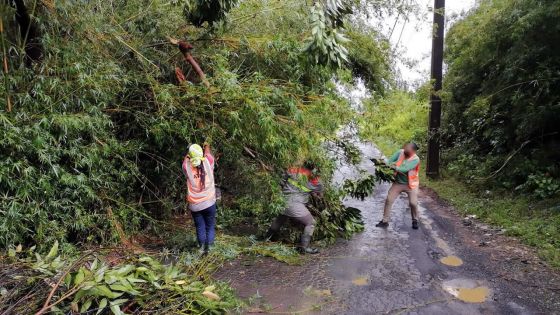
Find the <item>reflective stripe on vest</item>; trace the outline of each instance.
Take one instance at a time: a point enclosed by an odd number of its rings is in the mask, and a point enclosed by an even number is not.
[[[415,168],[409,171],[407,175],[408,175],[408,184],[410,189],[415,189],[419,187],[419,177],[420,163],[418,163]],[[404,150],[401,150],[398,161],[394,164],[398,167],[403,163],[405,159]],[[405,160],[410,161],[418,159],[419,160],[418,156],[415,153],[414,155],[407,159]],[[398,173],[396,171],[395,175]]]
[[[306,193],[311,192],[311,189],[310,189],[302,184],[296,180],[292,178],[289,178],[288,180],[289,184],[290,184],[301,191],[302,192]]]
[[[313,177],[312,173],[309,169],[302,167],[295,167],[287,169],[287,173],[289,177],[287,181],[288,183],[301,192],[308,193],[312,191],[319,183],[319,177]]]
[[[200,179],[196,179],[193,173],[193,168],[189,159],[187,162],[187,167],[185,167],[187,176],[187,186],[188,190],[187,201],[192,204],[196,204],[215,198],[214,176],[210,164],[206,158],[202,162],[205,174],[205,180],[204,187],[200,187]]]

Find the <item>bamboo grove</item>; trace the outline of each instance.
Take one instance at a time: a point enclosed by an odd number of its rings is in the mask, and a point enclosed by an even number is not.
[[[204,3],[175,1],[138,1],[101,2],[47,1],[24,1],[34,33],[19,33],[18,7],[15,2],[2,3],[4,69],[0,118],[0,192],[0,245],[5,248],[19,244],[36,244],[49,247],[56,239],[64,244],[112,243],[141,231],[156,234],[161,232],[161,224],[174,214],[184,211],[184,185],[179,165],[189,143],[210,142],[220,157],[216,176],[223,192],[222,219],[227,223],[239,218],[251,218],[252,223],[260,227],[283,208],[278,176],[285,166],[313,158],[322,165],[327,179],[333,167],[323,144],[334,139],[337,128],[352,119],[354,114],[345,101],[335,94],[333,79],[346,80],[357,72],[381,92],[391,80],[389,54],[386,43],[371,28],[359,23],[347,23],[342,30],[343,12],[337,11],[337,3],[318,18],[319,3],[312,7],[301,1],[243,1],[229,6],[220,20],[202,24],[189,20]],[[349,235],[360,227],[348,223],[339,200],[340,194],[333,189],[328,195],[331,211],[320,226],[318,235],[334,237]],[[169,38],[185,39],[194,48],[189,52],[204,73],[207,86]],[[357,54],[353,43],[368,44],[368,55]],[[32,43],[40,52],[40,57],[32,58],[25,51]],[[330,43],[323,50],[320,40]],[[324,53],[330,57],[312,57]],[[359,11],[360,2],[352,4]]]

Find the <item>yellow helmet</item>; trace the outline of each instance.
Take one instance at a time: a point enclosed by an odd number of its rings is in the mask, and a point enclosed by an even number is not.
[[[203,150],[201,146],[197,144],[192,144],[189,148],[188,153],[192,165],[196,167],[198,167],[204,159],[204,157]]]

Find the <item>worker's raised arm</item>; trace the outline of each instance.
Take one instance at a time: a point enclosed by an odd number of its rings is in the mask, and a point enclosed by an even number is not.
[[[184,158],[182,164],[182,170],[184,175],[187,176],[187,167],[189,167],[188,162],[188,158],[189,160],[188,153]]]
[[[388,159],[387,164],[391,165],[392,164],[396,163],[398,161],[401,151],[402,150],[399,150],[397,151]]]
[[[406,173],[415,168],[419,163],[419,159],[415,158],[417,159],[410,160],[406,160],[399,166],[393,168],[398,172],[407,174]]]
[[[207,143],[205,143],[204,146],[204,154],[205,158],[207,158],[212,168],[214,167],[215,163],[215,158],[212,152],[209,144]]]
[[[212,155],[211,149],[209,144],[207,143],[205,143],[204,146],[204,155]]]

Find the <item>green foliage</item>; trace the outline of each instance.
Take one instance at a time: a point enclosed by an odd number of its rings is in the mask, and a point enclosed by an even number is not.
[[[76,241],[86,239],[89,231],[96,230],[96,240],[110,240],[109,225],[104,208],[107,204],[107,195],[120,202],[112,204],[113,212],[121,219],[127,220],[133,229],[140,219],[132,214],[125,201],[135,186],[128,185],[140,174],[134,160],[139,148],[135,141],[120,142],[115,135],[111,119],[104,111],[122,90],[128,79],[115,60],[102,60],[95,49],[89,49],[86,34],[82,41],[70,41],[53,35],[64,31],[64,26],[53,23],[43,25],[46,34],[43,39],[47,57],[42,68],[28,69],[23,66],[18,58],[9,58],[11,95],[14,109],[11,114],[0,110],[0,149],[2,158],[0,164],[0,243],[3,248],[11,243],[48,242],[69,237]],[[2,99],[9,92],[1,89]]]
[[[344,140],[336,139],[333,141],[335,145],[343,151],[343,154],[346,161],[347,162],[351,164],[358,164],[361,160],[361,156],[362,154],[358,147],[354,145],[354,144],[347,140]]]
[[[343,21],[346,15],[352,13],[352,5],[351,1],[341,0],[326,0],[324,1],[315,1],[311,4],[304,3],[298,4],[294,1],[289,1],[279,7],[275,7],[273,1],[261,1],[260,6],[265,11],[277,11],[285,5],[291,5],[307,11],[306,13],[309,17],[309,26],[311,31],[311,35],[307,37],[307,44],[303,51],[310,56],[310,60],[316,64],[327,66],[342,67],[348,60],[348,51],[344,45],[348,40],[343,33]],[[205,21],[210,25],[216,22],[223,20],[228,12],[237,5],[238,0],[186,0],[184,7],[185,15],[187,19],[196,26],[201,27]],[[306,24],[301,25],[301,21],[297,21],[298,26],[305,31]],[[255,1],[250,1],[246,7],[255,6]],[[239,20],[234,15],[231,20],[235,22]],[[249,21],[253,21],[249,13]],[[246,16],[240,19],[245,20]]]
[[[322,177],[328,181],[332,170],[323,142],[334,139],[338,128],[352,119],[353,114],[346,102],[335,94],[332,70],[303,58],[301,47],[308,31],[306,4],[300,1],[244,1],[237,6],[228,4],[230,23],[215,25],[213,32],[187,25],[180,1],[136,1],[75,1],[55,2],[52,7],[38,5],[35,17],[41,32],[44,57],[40,64],[27,68],[19,57],[23,52],[15,23],[6,23],[5,39],[9,47],[7,84],[0,88],[2,102],[8,94],[13,104],[13,112],[7,112],[3,103],[0,108],[0,247],[36,243],[40,247],[58,240],[64,243],[111,243],[118,239],[120,225],[126,235],[157,228],[159,222],[183,208],[185,189],[180,167],[188,144],[209,141],[220,158],[216,170],[217,183],[224,188],[224,209],[231,209],[231,215],[253,217],[261,227],[284,207],[279,182],[281,170],[310,158],[317,160],[323,167]],[[187,34],[194,47],[193,53],[211,84],[210,90],[201,85],[174,45],[167,44],[167,36],[184,38]],[[189,81],[179,85],[174,78],[175,67],[181,68]],[[0,16],[4,21],[13,19],[14,10],[3,4]],[[331,221],[345,225],[344,217],[333,198],[334,215],[342,214],[340,219],[332,217]]]
[[[372,140],[386,155],[391,155],[405,143],[410,141],[414,141],[419,144],[421,151],[425,146],[427,134],[428,105],[424,93],[420,92],[415,95],[406,92],[398,91],[394,91],[382,98],[372,97],[364,102],[364,114],[359,118],[360,136],[364,138]]]
[[[211,25],[215,22],[222,20],[225,16],[238,2],[238,0],[186,0],[184,6],[184,12],[187,20],[194,24],[195,26],[200,27],[206,22]]]
[[[375,171],[375,177],[376,177],[378,181],[390,182],[394,182],[395,180],[395,170],[390,167],[385,161],[380,159],[372,158],[371,160],[375,165],[376,166]]]
[[[558,140],[560,112],[560,57],[558,53],[560,38],[560,2],[550,1],[504,0],[500,1],[481,1],[479,7],[453,26],[449,32],[447,39],[446,57],[449,68],[444,84],[444,97],[443,143],[449,150],[445,157],[449,162],[465,151],[481,163],[478,167],[491,173],[502,166],[506,157],[516,152],[504,171],[496,175],[490,183],[509,189],[525,183],[529,175],[548,172],[552,178],[559,178],[558,166],[559,157]],[[548,170],[552,166],[552,173]]]
[[[547,174],[540,173],[529,175],[527,180],[524,184],[519,186],[518,189],[523,189],[533,193],[535,197],[542,199],[548,198],[552,197],[556,195],[560,192],[560,180],[553,178]]]
[[[116,315],[134,312],[153,312],[157,314],[180,313],[200,313],[205,312],[220,314],[237,307],[239,303],[235,298],[231,289],[224,284],[201,281],[211,264],[204,260],[195,264],[179,261],[174,264],[162,264],[158,259],[144,255],[134,255],[116,264],[107,263],[101,255],[86,254],[79,258],[71,258],[58,255],[56,242],[47,255],[43,256],[35,252],[33,247],[24,251],[20,248],[7,261],[2,261],[3,269],[0,273],[3,293],[0,297],[0,310],[16,313],[25,313],[38,311],[43,308],[46,295],[53,289],[53,294],[46,310],[56,314],[65,314],[73,312],[98,314],[111,312]]]
[[[360,210],[355,208],[348,208],[342,205],[341,198],[346,194],[341,191],[327,191],[323,198],[313,198],[311,203],[308,207],[318,222],[314,235],[314,239],[319,240],[326,244],[331,244],[340,238],[349,238],[356,233],[363,231],[364,225]]]
[[[310,10],[310,16],[311,36],[308,40],[305,50],[317,64],[341,67],[348,61],[348,49],[343,45],[349,41],[343,34],[343,19],[345,15],[351,12],[350,4],[343,0],[326,0],[324,1],[315,1]]]
[[[376,177],[373,175],[368,175],[366,176],[354,181],[348,179],[344,181],[343,187],[344,191],[348,193],[350,197],[359,199],[363,201],[364,199],[372,194],[377,181]]]
[[[349,64],[354,76],[362,78],[371,92],[382,95],[389,88],[392,81],[390,58],[390,43],[380,37],[378,33],[367,28],[362,29],[355,25],[348,27],[347,35],[350,41],[347,45],[349,52]]]
[[[357,198],[363,201],[365,198],[373,194],[374,190],[376,184],[380,182],[387,182],[392,183],[395,179],[395,171],[390,168],[384,161],[377,159],[371,159],[375,166],[375,174],[371,175],[367,175],[362,177],[357,180],[345,180],[343,185],[343,189],[350,197]]]
[[[231,259],[240,255],[244,255],[244,257],[254,257],[256,258],[265,256],[270,257],[290,265],[298,265],[302,263],[301,256],[298,252],[295,247],[287,246],[280,243],[263,242],[255,240],[255,236],[242,237],[227,235],[222,235],[212,253],[227,259]]]

